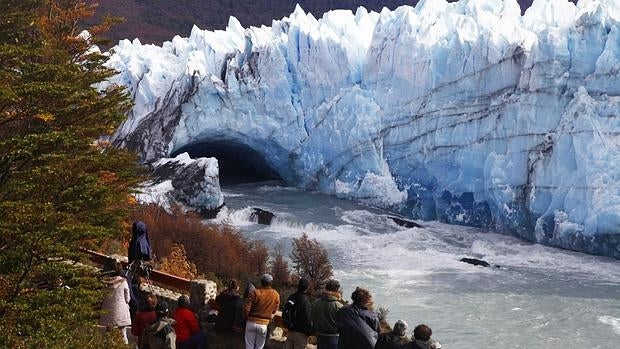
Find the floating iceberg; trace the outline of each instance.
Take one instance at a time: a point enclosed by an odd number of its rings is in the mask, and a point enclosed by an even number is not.
[[[580,0],[577,5],[558,0],[536,0],[522,17],[516,0],[462,0],[454,4],[441,0],[421,0],[415,8],[408,6],[376,13],[360,8],[355,12],[340,10],[327,12],[319,19],[297,7],[290,17],[274,21],[271,26],[244,28],[232,17],[225,31],[207,31],[194,27],[189,38],[176,37],[159,47],[123,40],[114,48],[109,65],[120,72],[111,82],[126,85],[136,105],[115,136],[116,144],[137,150],[145,162],[202,148],[201,156],[211,156],[211,147],[255,154],[237,160],[259,162],[289,184],[357,200],[398,211],[413,218],[487,227],[532,241],[620,258],[620,0]]]

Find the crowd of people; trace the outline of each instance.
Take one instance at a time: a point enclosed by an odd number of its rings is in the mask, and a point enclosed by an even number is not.
[[[259,288],[248,282],[243,293],[240,295],[240,283],[234,279],[229,280],[224,290],[210,303],[211,311],[215,313],[214,323],[208,332],[201,326],[195,313],[191,310],[189,297],[185,295],[179,297],[174,311],[170,314],[169,305],[164,301],[158,301],[155,295],[149,294],[139,303],[131,275],[124,273],[120,263],[116,263],[112,271],[104,280],[109,291],[102,305],[104,310],[99,323],[109,331],[120,330],[123,341],[129,345],[127,331],[130,326],[132,335],[136,338],[135,349],[202,349],[206,348],[237,349],[262,349],[268,337],[268,326],[273,320],[280,305],[280,294],[272,287],[273,277],[269,274],[261,275]],[[328,280],[319,296],[312,300],[308,293],[312,283],[303,277],[298,280],[296,292],[288,297],[282,311],[282,320],[287,330],[285,349],[306,349],[311,336],[315,336],[318,349],[440,349],[442,344],[433,340],[431,328],[423,324],[416,326],[411,338],[407,336],[408,324],[402,320],[395,321],[392,331],[381,333],[379,315],[373,308],[373,297],[367,289],[357,287],[351,296],[351,305],[342,299],[340,284],[336,279]],[[144,223],[138,222],[134,226],[134,234],[129,249],[130,268],[137,261],[141,263],[150,259],[150,244]]]

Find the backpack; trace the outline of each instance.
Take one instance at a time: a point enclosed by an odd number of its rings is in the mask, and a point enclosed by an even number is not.
[[[294,327],[295,321],[297,314],[297,309],[295,301],[289,297],[289,298],[285,304],[284,307],[282,314],[282,319],[284,324],[287,329],[291,329]]]

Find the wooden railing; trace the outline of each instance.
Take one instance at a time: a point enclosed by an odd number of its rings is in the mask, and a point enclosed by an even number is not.
[[[156,270],[150,270],[149,277],[152,282],[164,288],[173,288],[181,291],[182,292],[189,293],[190,285],[190,280],[169,274]],[[95,251],[83,249],[84,252],[89,255],[89,259],[94,263],[102,265],[109,261],[112,257]],[[284,327],[280,311],[278,311],[274,317],[273,321],[277,327]],[[124,261],[120,261],[123,267],[127,267],[128,263]]]

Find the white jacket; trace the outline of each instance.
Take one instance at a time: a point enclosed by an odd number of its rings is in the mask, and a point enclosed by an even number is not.
[[[99,322],[100,325],[108,327],[118,326],[119,327],[131,325],[131,321],[129,307],[130,296],[128,283],[124,277],[120,276],[114,276],[116,277],[107,278],[105,281],[107,285],[107,293],[102,305],[102,313]]]

